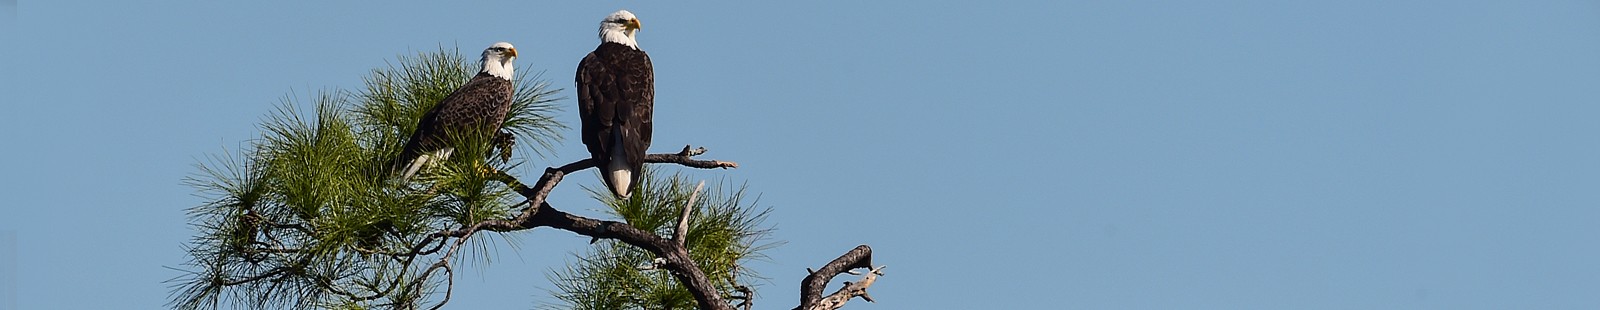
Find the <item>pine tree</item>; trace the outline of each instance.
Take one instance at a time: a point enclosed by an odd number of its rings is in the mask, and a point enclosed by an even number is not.
[[[215,308],[224,301],[243,308],[345,308],[356,305],[374,305],[386,308],[413,308],[435,292],[440,280],[426,272],[430,264],[425,255],[412,255],[414,245],[439,230],[510,216],[522,200],[506,185],[494,181],[493,171],[516,165],[501,154],[546,154],[565,125],[553,118],[559,91],[537,76],[519,78],[513,108],[501,129],[528,143],[515,153],[511,145],[487,143],[483,137],[468,137],[451,160],[410,185],[395,180],[391,163],[422,114],[469,79],[478,69],[458,53],[443,50],[399,57],[397,65],[373,70],[364,80],[365,88],[357,91],[329,90],[313,93],[306,103],[289,96],[260,124],[263,134],[239,150],[212,157],[187,182],[211,201],[189,210],[199,234],[188,248],[193,270],[174,282],[179,288],[172,305],[181,309]],[[302,104],[312,106],[311,112],[301,112]]]

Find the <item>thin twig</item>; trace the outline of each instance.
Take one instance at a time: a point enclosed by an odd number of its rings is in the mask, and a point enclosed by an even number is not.
[[[444,297],[439,303],[429,309],[432,310],[436,310],[448,303],[452,295],[453,291],[453,270],[447,262],[444,267],[444,270],[446,274],[446,278],[447,284],[446,289],[446,293]]]

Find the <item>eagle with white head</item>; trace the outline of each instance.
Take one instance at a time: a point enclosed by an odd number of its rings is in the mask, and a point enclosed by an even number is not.
[[[395,163],[402,165],[401,179],[409,179],[420,171],[423,167],[441,162],[451,155],[457,142],[452,139],[467,135],[480,134],[484,137],[494,137],[510,111],[514,97],[514,69],[513,62],[517,55],[516,49],[508,42],[496,42],[483,51],[480,61],[481,70],[465,84],[455,90],[426,112],[419,121],[417,126]]]
[[[640,21],[628,10],[620,10],[609,15],[601,21],[599,29],[600,45],[580,61],[575,78],[579,109],[582,139],[610,191],[619,198],[629,198],[631,187],[641,182],[645,154],[651,142],[654,83],[652,63],[647,54],[638,47],[635,35],[641,27]]]

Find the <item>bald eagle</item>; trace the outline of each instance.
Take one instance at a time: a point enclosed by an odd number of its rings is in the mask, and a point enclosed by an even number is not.
[[[514,74],[513,63],[518,51],[508,42],[496,42],[482,52],[480,71],[464,85],[454,91],[426,112],[395,162],[402,168],[401,179],[408,180],[425,166],[440,162],[448,158],[454,150],[452,137],[481,133],[485,137],[492,137],[498,130],[511,108],[515,86],[512,81]]]
[[[600,171],[603,180],[614,195],[620,198],[630,197],[630,188],[641,181],[644,158],[651,141],[654,86],[652,64],[647,54],[638,47],[635,36],[642,24],[630,11],[621,10],[607,16],[600,24],[599,31],[600,45],[580,61],[575,78],[580,117],[582,122],[581,134],[583,141]]]

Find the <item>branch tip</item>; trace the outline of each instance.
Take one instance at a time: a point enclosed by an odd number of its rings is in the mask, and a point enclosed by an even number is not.
[[[689,229],[688,222],[691,215],[696,198],[703,188],[705,183],[702,179],[686,201],[680,220],[674,232],[673,239],[679,246],[684,246],[688,227]]]

